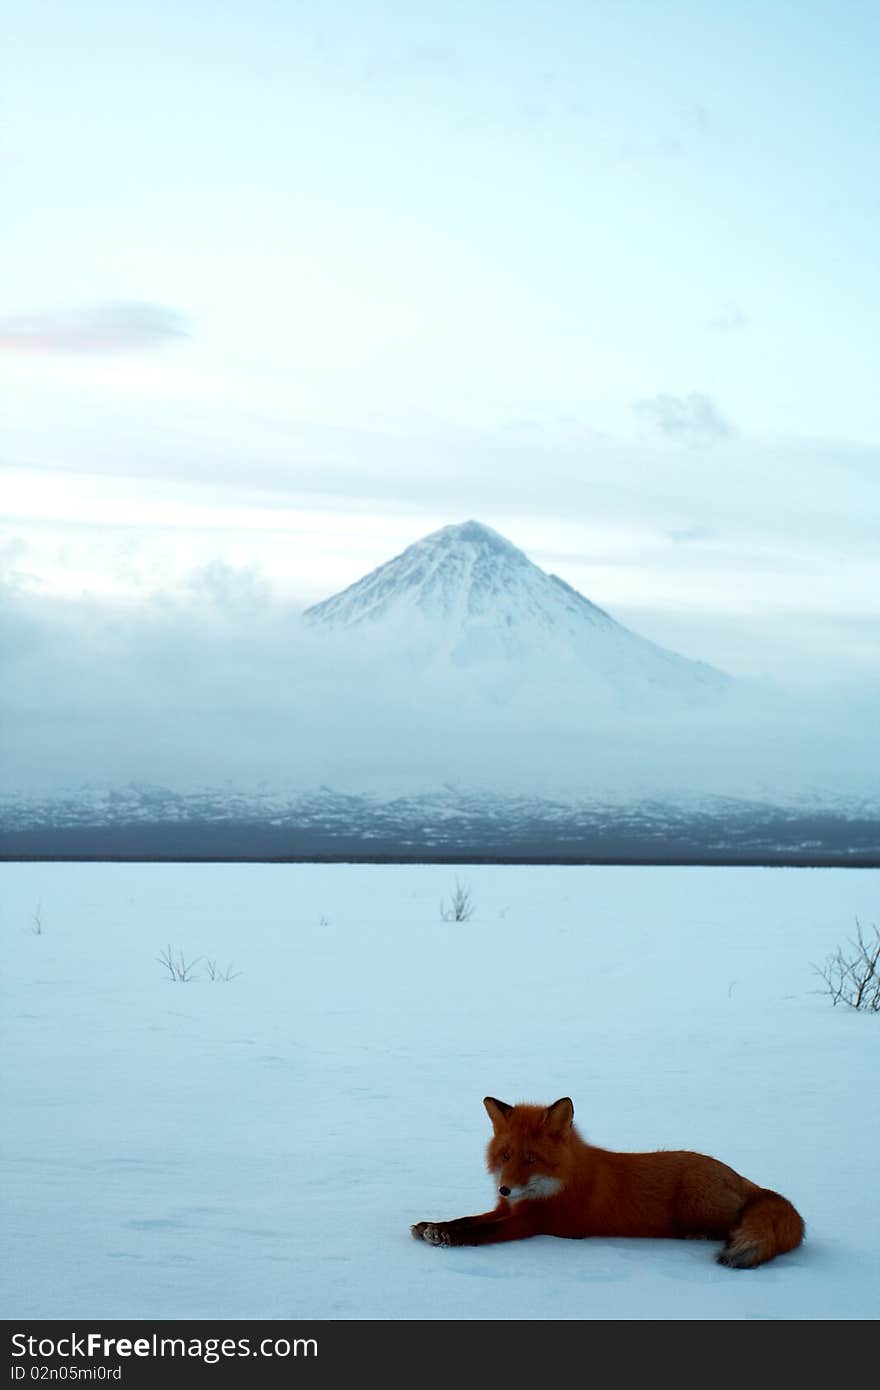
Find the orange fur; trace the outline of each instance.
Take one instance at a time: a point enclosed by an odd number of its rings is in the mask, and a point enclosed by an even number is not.
[[[488,1212],[447,1222],[420,1222],[411,1228],[414,1237],[438,1245],[481,1245],[545,1234],[573,1238],[608,1236],[706,1238],[726,1241],[718,1262],[737,1268],[754,1267],[801,1244],[804,1222],[787,1198],[759,1186],[712,1157],[688,1151],[617,1153],[588,1144],[573,1126],[573,1102],[565,1097],[548,1107],[523,1104],[512,1106],[488,1097],[483,1101],[495,1129],[487,1151],[487,1164],[500,1194],[497,1206]]]

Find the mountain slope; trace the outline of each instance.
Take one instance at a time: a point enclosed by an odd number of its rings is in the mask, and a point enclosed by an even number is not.
[[[710,666],[684,658],[636,635],[555,575],[545,573],[504,537],[481,523],[469,521],[433,532],[340,593],[308,609],[303,618],[313,628],[332,635],[353,634],[384,649],[419,650],[456,667],[478,667],[494,661],[517,671],[545,672],[549,683],[561,677],[606,686],[628,704],[640,690],[693,701],[722,693],[732,680]]]

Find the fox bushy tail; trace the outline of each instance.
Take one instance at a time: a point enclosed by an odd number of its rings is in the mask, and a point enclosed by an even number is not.
[[[718,1263],[735,1268],[752,1268],[797,1247],[803,1239],[805,1227],[800,1215],[788,1199],[769,1189],[760,1189],[747,1199],[728,1237],[726,1245],[718,1257]]]

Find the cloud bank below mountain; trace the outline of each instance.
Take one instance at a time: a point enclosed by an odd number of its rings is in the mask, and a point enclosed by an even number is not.
[[[587,689],[565,666],[513,670],[504,659],[468,667],[417,661],[367,642],[329,643],[302,623],[300,615],[243,586],[238,605],[230,604],[228,582],[221,605],[210,583],[184,603],[160,599],[138,608],[46,600],[20,593],[7,595],[1,633],[6,653],[0,758],[5,790],[43,794],[84,785],[161,784],[182,792],[199,787],[306,789],[318,786],[384,795],[449,785],[572,796],[741,795],[779,801],[807,796],[820,802],[874,795],[878,768],[867,733],[879,692],[865,687],[801,697],[740,681],[715,707],[635,714],[595,687]]]

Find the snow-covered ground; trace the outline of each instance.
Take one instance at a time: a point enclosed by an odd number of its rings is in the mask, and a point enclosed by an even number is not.
[[[869,1319],[880,1313],[880,1122],[876,1069],[880,1019],[829,1004],[813,968],[856,930],[880,919],[880,874],[874,871],[641,868],[30,864],[2,864],[3,1251],[0,1302],[5,1318],[652,1319]],[[756,1271],[731,1271],[714,1264],[715,1247],[701,1242],[537,1239],[493,1248],[438,1250],[410,1239],[411,1221],[465,1215],[492,1205],[482,1156],[489,1126],[480,1100],[487,1092],[510,1101],[572,1095],[581,1132],[610,1148],[689,1147],[711,1153],[794,1200],[808,1223],[804,1247]],[[202,960],[191,983],[171,983],[156,958],[166,946],[241,975],[211,983]],[[476,912],[462,924],[441,920],[457,878],[471,890]]]

